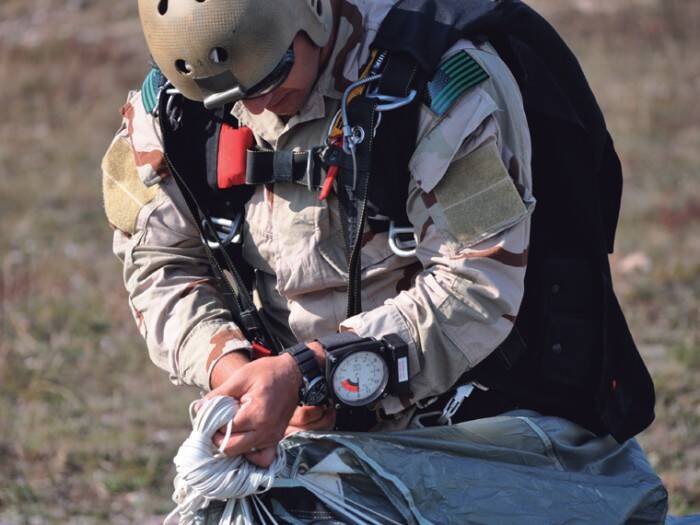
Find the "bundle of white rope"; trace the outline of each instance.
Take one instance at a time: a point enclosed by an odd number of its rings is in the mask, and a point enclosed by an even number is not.
[[[276,477],[285,465],[284,449],[278,447],[276,459],[268,469],[262,469],[249,462],[243,457],[229,457],[213,446],[212,439],[217,430],[225,426],[227,430],[224,445],[232,433],[232,422],[240,404],[233,398],[218,396],[208,400],[195,402],[189,407],[193,428],[192,432],[179,449],[174,461],[177,472],[174,483],[175,488],[173,498],[178,507],[165,518],[164,525],[174,524],[177,517],[179,525],[193,525],[198,510],[206,508],[211,500],[228,500],[220,525],[231,523],[236,503],[240,499],[267,491],[271,488]],[[202,402],[201,406],[197,413],[193,413],[194,404]]]

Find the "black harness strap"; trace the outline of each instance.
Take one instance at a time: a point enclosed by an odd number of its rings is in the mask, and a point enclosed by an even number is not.
[[[416,90],[417,94],[411,103],[400,108],[382,112],[381,121],[374,139],[374,153],[372,159],[372,170],[374,174],[370,183],[368,201],[369,199],[370,219],[375,216],[387,217],[399,226],[411,226],[406,213],[410,176],[408,168],[409,161],[416,147],[422,97],[427,84],[427,75],[409,55],[401,52],[390,52],[378,86],[379,93],[399,97],[407,97],[412,90]],[[370,221],[376,232],[387,228],[387,222],[377,224]]]
[[[372,156],[374,144],[374,131],[377,116],[376,109],[377,101],[361,95],[353,99],[348,107],[349,124],[356,129],[364,131],[364,139],[356,145],[353,169],[349,170],[340,165],[341,178],[338,184],[338,195],[344,218],[343,222],[346,244],[348,251],[348,286],[347,317],[351,317],[362,311],[361,297],[361,253],[362,235],[367,217],[368,191],[372,165]]]
[[[500,23],[503,11],[513,4],[513,0],[399,0],[389,12],[383,21],[373,43],[375,47],[409,54],[414,57],[423,71],[431,72],[435,71],[445,51],[455,42],[467,35],[473,39],[493,31]]]
[[[225,246],[219,243],[217,247],[213,249],[205,239],[217,238],[215,226],[210,216],[200,205],[195,192],[175,166],[168,152],[178,150],[171,145],[177,141],[176,135],[177,129],[171,123],[167,115],[167,97],[163,94],[159,102],[159,118],[163,136],[165,159],[170,172],[182,194],[186,204],[196,223],[207,255],[224,300],[230,311],[234,320],[249,341],[258,342],[274,352],[279,352],[280,346],[272,336],[254,303],[251,295],[244,281],[241,277]],[[220,125],[223,120],[214,115],[207,115]],[[187,114],[183,108],[182,117]]]
[[[414,101],[400,108],[380,113],[378,109],[378,100],[365,93],[353,99],[348,107],[348,125],[365,137],[356,147],[355,158],[356,168],[351,174],[341,165],[343,183],[338,185],[340,202],[345,216],[345,235],[349,254],[348,265],[348,295],[347,316],[351,317],[362,311],[361,292],[361,240],[366,220],[374,216],[387,216],[404,224],[408,223],[405,210],[408,179],[405,173],[412,148],[406,148],[407,143],[414,146],[417,129],[417,120],[420,108],[420,95]],[[420,75],[415,61],[400,54],[388,55],[378,86],[379,94],[406,98],[415,84],[421,89],[425,85],[415,81],[426,77]],[[399,123],[403,120],[403,132],[399,132],[401,137],[391,136],[394,131],[400,128]],[[392,133],[379,133],[385,124]]]

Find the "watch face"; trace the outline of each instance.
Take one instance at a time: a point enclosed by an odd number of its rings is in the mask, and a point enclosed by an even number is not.
[[[319,376],[306,385],[305,394],[302,400],[304,405],[314,405],[314,406],[322,404],[327,399],[327,387],[326,382],[323,376]]]
[[[385,361],[378,353],[367,351],[360,351],[346,356],[337,366],[333,372],[332,385],[335,395],[342,403],[352,406],[363,406],[373,402],[383,393],[387,385],[389,372]]]

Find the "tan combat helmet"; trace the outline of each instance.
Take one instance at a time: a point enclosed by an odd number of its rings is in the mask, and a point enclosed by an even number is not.
[[[138,0],[140,18],[147,43],[154,60],[168,80],[187,98],[204,102],[207,107],[215,107],[244,98],[262,95],[277,87],[286,77],[294,61],[291,44],[298,31],[304,31],[317,46],[322,47],[328,42],[332,29],[332,17],[330,0]]]

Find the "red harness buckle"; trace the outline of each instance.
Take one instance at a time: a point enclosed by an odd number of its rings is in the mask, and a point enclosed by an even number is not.
[[[337,176],[339,169],[338,165],[334,165],[329,168],[319,196],[319,200],[323,201],[327,198],[333,188],[333,184]]]
[[[319,199],[321,201],[325,200],[329,195],[333,188],[334,182],[339,172],[339,165],[333,165],[328,168],[326,173],[326,177],[324,181],[320,192]],[[342,142],[341,138],[336,138],[330,141],[332,145],[338,147]]]
[[[226,189],[235,186],[244,185],[246,182],[246,165],[247,151],[253,147],[255,143],[254,135],[251,129],[246,127],[234,128],[226,124],[223,124],[220,131],[217,160],[217,185],[219,189]]]
[[[254,360],[260,358],[273,356],[273,352],[260,343],[253,341],[251,344],[253,350],[252,354]]]

